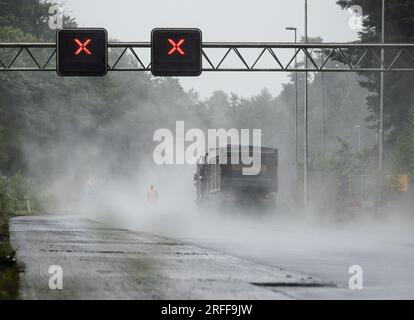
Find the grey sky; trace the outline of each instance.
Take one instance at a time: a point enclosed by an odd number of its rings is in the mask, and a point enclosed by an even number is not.
[[[149,41],[151,30],[155,27],[199,27],[203,32],[203,41],[276,41],[284,42],[293,41],[293,32],[284,31],[286,26],[297,26],[299,39],[303,34],[304,18],[304,0],[173,0],[152,0],[148,1],[134,0],[64,0],[70,15],[75,16],[81,27],[94,26],[105,27],[108,31],[110,38],[114,38],[124,41]],[[287,78],[285,73],[206,73],[198,78],[180,78],[185,89],[195,88],[204,97],[219,89],[247,96],[257,93],[266,86],[272,94],[278,94]],[[351,16],[347,12],[340,9],[335,0],[309,0],[309,36],[321,36],[326,42],[344,42],[355,40],[357,36],[356,31],[349,28],[348,23]]]

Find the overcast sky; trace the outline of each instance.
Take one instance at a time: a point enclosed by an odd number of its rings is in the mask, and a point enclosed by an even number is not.
[[[303,36],[304,26],[304,0],[146,0],[65,0],[65,5],[69,14],[76,18],[81,27],[103,27],[107,29],[110,37],[124,41],[150,41],[150,31],[155,27],[199,27],[203,33],[203,41],[262,41],[293,42],[294,38],[293,33],[285,30],[285,26],[294,26],[298,28],[298,37]],[[216,90],[223,90],[227,92],[234,92],[243,96],[248,96],[258,93],[265,87],[273,94],[278,94],[287,78],[285,73],[210,73],[206,72],[197,78],[180,78],[185,89],[195,88],[204,98]],[[357,33],[349,27],[348,22],[351,16],[348,12],[344,11],[336,4],[336,0],[309,0],[308,32],[310,37],[320,36],[327,42],[345,42],[357,39]]]

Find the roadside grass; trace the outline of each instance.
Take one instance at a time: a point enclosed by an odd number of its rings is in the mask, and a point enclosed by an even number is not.
[[[10,243],[8,220],[8,218],[0,216],[0,300],[9,300],[18,298],[19,282],[19,270],[14,258],[14,253]]]
[[[0,171],[0,299],[17,299],[19,290],[19,268],[15,258],[15,253],[10,243],[9,222],[10,218],[23,215],[35,214],[39,214],[40,203],[47,203],[49,196],[47,193],[43,192],[41,186],[37,184],[35,180],[31,178],[25,177],[19,173],[9,177],[3,176]]]
[[[0,211],[0,300],[13,300],[19,298],[19,267],[15,259],[15,253],[11,245],[10,241],[9,220],[14,217],[20,216],[37,215],[42,214],[38,209],[32,209],[30,213],[25,209],[18,209],[12,214],[5,214]]]

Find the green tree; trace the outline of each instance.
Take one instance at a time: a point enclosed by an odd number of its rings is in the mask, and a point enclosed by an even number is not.
[[[61,6],[61,1],[37,0],[0,0],[0,27],[10,27],[17,28],[26,34],[30,34],[38,39],[42,41],[53,41],[55,37],[55,31],[50,29],[48,23],[51,16],[49,12],[49,7],[56,4]],[[76,26],[75,20],[66,14],[63,21],[65,27],[72,27]]]
[[[411,86],[414,80],[414,73],[386,73],[384,82],[385,86],[384,97],[384,125],[386,132],[386,140],[389,150],[404,132],[410,117],[414,103],[414,93]],[[414,43],[414,2],[409,0],[387,0],[385,13],[385,43]],[[360,41],[364,43],[376,43],[381,42],[382,14],[382,5],[381,1],[375,0],[342,0],[337,2],[343,9],[348,8],[353,5],[358,5],[362,7],[364,15],[363,24],[363,30],[359,33]],[[361,86],[368,89],[370,94],[367,98],[370,114],[366,119],[373,127],[377,128],[379,116],[379,74],[372,74],[366,74],[365,79],[361,80]],[[398,63],[405,65],[412,59],[405,54]],[[385,60],[386,64],[391,63],[391,57],[385,55]]]
[[[397,170],[399,170],[399,173],[409,173],[412,178],[414,175],[414,161],[413,163],[414,155],[414,111],[412,111],[409,116],[405,125],[404,129],[399,136],[396,141],[396,143],[392,150],[393,152],[393,163]]]

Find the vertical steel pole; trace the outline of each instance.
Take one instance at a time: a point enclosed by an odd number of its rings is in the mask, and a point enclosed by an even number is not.
[[[296,70],[295,75],[295,158],[296,178],[298,177],[297,171],[298,165],[298,73]],[[295,45],[297,42],[297,28],[295,28]],[[295,57],[295,69],[297,69],[297,54]]]
[[[298,73],[299,72],[295,71],[295,164],[296,180],[298,177],[298,126]],[[297,28],[295,27],[286,27],[285,29],[290,31],[294,31],[294,33],[295,45],[297,42]],[[298,66],[297,61],[296,48],[295,51],[295,67],[296,71]]]
[[[323,129],[323,154],[325,158],[326,156],[326,132],[325,113],[325,75],[323,71],[322,73],[322,111]],[[322,64],[324,60],[324,54],[322,49],[321,54]]]
[[[380,77],[380,104],[379,127],[379,144],[378,148],[379,152],[379,170],[381,174],[383,170],[383,154],[384,132],[384,128],[383,124],[384,116],[384,72],[381,72]],[[382,0],[382,30],[381,41],[383,45],[385,42],[385,0]],[[384,63],[384,47],[381,50],[381,59]]]
[[[306,70],[305,75],[304,100],[304,194],[303,192],[304,200],[304,209],[307,209],[308,205],[308,73]],[[308,5],[307,0],[305,0],[305,43],[308,43],[308,15],[307,11],[308,9]],[[308,66],[307,57],[305,54],[305,70]],[[308,49],[303,49],[306,50]]]

